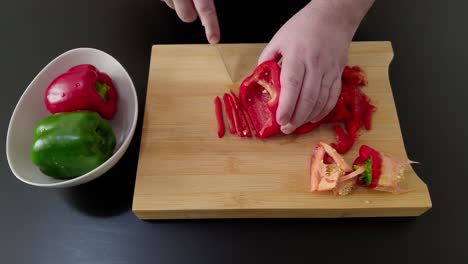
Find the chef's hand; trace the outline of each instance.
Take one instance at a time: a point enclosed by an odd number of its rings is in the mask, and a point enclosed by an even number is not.
[[[207,39],[210,43],[214,44],[219,42],[220,38],[220,33],[219,24],[214,3],[213,0],[160,0],[167,4],[170,8],[174,9],[181,20],[187,23],[194,22],[199,16],[203,26],[205,27],[205,31]]]
[[[314,0],[292,17],[288,22],[283,25],[263,51],[259,59],[259,63],[272,59],[277,60],[282,57],[282,70],[280,78],[282,88],[277,113],[277,120],[284,134],[290,134],[298,127],[308,122],[317,122],[327,115],[335,106],[341,91],[341,77],[344,66],[347,64],[348,50],[354,34],[362,19],[375,0]]]

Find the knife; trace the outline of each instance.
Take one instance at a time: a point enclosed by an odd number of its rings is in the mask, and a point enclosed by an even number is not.
[[[224,58],[223,53],[221,50],[221,46],[220,48],[219,44],[215,44],[218,51],[219,56],[223,63],[226,71],[228,74],[232,84],[233,82],[234,84],[233,76],[232,78],[231,73],[228,68],[226,62]]]

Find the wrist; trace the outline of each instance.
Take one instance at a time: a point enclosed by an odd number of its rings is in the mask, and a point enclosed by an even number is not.
[[[305,7],[313,10],[314,16],[319,16],[323,19],[325,23],[331,23],[336,25],[344,31],[349,32],[352,37],[366,14],[375,1],[376,0],[313,0]]]

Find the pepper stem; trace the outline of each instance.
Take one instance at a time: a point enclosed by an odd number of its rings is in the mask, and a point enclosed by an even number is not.
[[[95,87],[95,88],[97,92],[106,103],[107,100],[107,92],[109,91],[110,87],[110,86],[104,83],[97,81]]]

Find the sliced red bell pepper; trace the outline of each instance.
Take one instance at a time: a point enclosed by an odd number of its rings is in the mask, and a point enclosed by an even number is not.
[[[103,117],[110,120],[114,117],[117,111],[117,106],[118,94],[110,77],[106,74],[97,70],[93,65],[87,64],[81,64],[71,68],[66,72],[60,75],[53,80],[47,88],[45,95],[45,101],[47,109],[53,114],[61,112],[71,112],[81,110],[86,110],[98,112]]]
[[[243,137],[251,137],[252,135],[249,127],[243,110],[241,104],[240,106],[239,100],[236,95],[235,95],[232,91],[230,95],[232,106],[234,110],[234,115],[236,124],[236,128],[238,136]]]
[[[376,150],[366,145],[362,145],[359,150],[359,157],[354,161],[353,165],[361,166],[367,164],[371,164],[372,176],[372,180],[369,182],[361,177],[358,177],[356,182],[358,185],[367,187],[372,189],[378,186],[378,183],[381,175],[382,163],[382,157],[380,153]],[[370,163],[369,161],[370,158]]]
[[[350,67],[351,66],[347,66],[343,69],[342,78],[343,82],[354,87],[363,86],[367,84],[367,78],[363,70],[358,66],[354,66]]]
[[[330,145],[336,149],[338,153],[343,154],[347,153],[350,150],[354,143],[354,141],[351,137],[347,135],[343,128],[339,125],[336,125],[332,127],[335,132],[336,136],[337,144],[333,143]]]
[[[230,95],[226,93],[223,95],[223,99],[227,116],[228,118],[228,122],[231,134],[236,134],[237,130],[236,130],[232,107],[231,103],[229,99]]]
[[[331,112],[329,113],[325,119],[328,122],[340,122],[348,119],[352,116],[347,106],[348,102],[346,96],[345,98],[346,94],[342,92],[335,106]]]
[[[281,133],[280,126],[276,120],[276,113],[278,105],[281,87],[280,82],[280,76],[281,68],[275,61],[271,60],[264,62],[256,67],[254,71],[251,75],[244,79],[240,86],[239,96],[242,106],[245,109],[253,127],[260,138],[266,138]]]
[[[319,122],[321,121],[315,123],[309,122],[297,128],[293,133],[294,134],[300,135],[301,134],[306,134],[314,130],[319,127],[322,123],[323,122]]]
[[[225,126],[224,122],[223,113],[222,107],[221,100],[218,95],[215,99],[214,101],[215,103],[215,109],[218,126],[218,137],[221,138],[224,136],[225,132]]]

